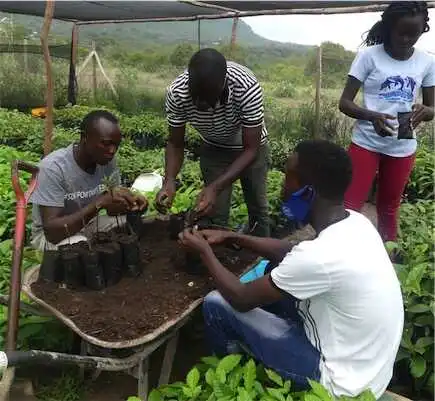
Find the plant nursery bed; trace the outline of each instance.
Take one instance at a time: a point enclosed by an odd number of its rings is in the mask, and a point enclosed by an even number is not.
[[[144,223],[140,237],[140,259],[142,274],[137,277],[124,277],[116,284],[99,291],[93,291],[85,288],[69,289],[51,281],[40,280],[32,284],[32,291],[38,297],[72,320],[80,330],[87,334],[105,341],[119,341],[135,339],[153,331],[169,320],[173,319],[186,310],[192,302],[204,296],[214,288],[213,281],[206,269],[198,260],[189,261],[189,255],[176,241],[169,239],[169,222],[160,220]],[[213,249],[219,260],[235,274],[240,274],[257,259],[257,255],[245,250],[237,250],[224,246],[218,246]]]

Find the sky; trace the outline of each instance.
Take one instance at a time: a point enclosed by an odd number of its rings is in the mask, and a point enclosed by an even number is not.
[[[348,50],[356,51],[361,43],[363,34],[370,29],[372,25],[380,19],[381,13],[361,13],[359,14],[323,15],[304,15],[270,16],[263,16],[244,18],[243,20],[250,25],[256,33],[268,39],[283,42],[290,42],[311,45],[317,45],[325,41],[330,41],[341,44]],[[416,47],[435,53],[435,9],[431,9],[429,13],[430,20],[428,24],[432,25],[432,29],[421,37]]]

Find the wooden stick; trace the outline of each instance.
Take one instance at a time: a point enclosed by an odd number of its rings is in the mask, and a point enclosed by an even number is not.
[[[172,338],[168,340],[165,350],[164,358],[162,364],[158,385],[159,387],[168,384],[171,375],[174,359],[176,352],[178,340],[179,331],[177,330]]]
[[[198,20],[197,32],[198,38],[198,50],[201,50],[201,20]]]
[[[48,38],[53,17],[55,2],[54,0],[47,0],[46,5],[43,25],[40,37],[44,58],[46,73],[47,84],[46,99],[46,105],[47,109],[45,121],[45,134],[43,148],[45,156],[51,152],[52,144],[53,124],[54,92],[54,86],[52,74],[52,63],[49,50]]]
[[[78,26],[74,23],[71,34],[71,41],[70,64],[70,78],[68,81],[68,92],[69,102],[73,104],[77,102],[78,87],[77,80],[77,71],[76,71],[78,51]],[[73,79],[71,81],[71,75],[73,75]]]
[[[200,19],[208,20],[229,18],[255,16],[266,15],[322,15],[363,13],[383,11],[390,3],[386,3],[384,4],[378,4],[362,6],[328,8],[296,9],[283,9],[265,10],[251,11],[229,12],[220,14],[208,15],[197,15],[186,17],[171,17],[149,18],[114,20],[84,21],[77,22],[78,25],[113,24],[119,23],[150,22],[193,21]],[[435,8],[435,1],[427,2],[428,8]]]
[[[235,49],[237,32],[237,28],[239,19],[238,17],[234,17],[233,19],[232,30],[231,40],[230,51],[230,55],[233,55],[233,53]]]
[[[113,84],[106,73],[103,67],[100,59],[97,52],[95,50],[94,55],[94,57],[97,62],[102,74],[108,83],[112,91],[115,96],[118,96],[114,86]]]
[[[79,76],[84,70],[86,66],[94,55],[94,51],[91,51],[88,55],[85,60],[80,67],[77,73],[77,76]]]
[[[24,53],[23,58],[24,56],[24,70],[27,75],[29,71],[28,66],[28,57],[27,46],[28,42],[27,39],[24,39],[23,41]]]
[[[97,101],[97,77],[96,72],[97,68],[96,57],[96,46],[95,41],[92,41],[92,51],[94,55],[92,59],[92,81],[93,97],[95,105],[96,105]]]
[[[315,106],[315,128],[314,137],[319,139],[320,135],[320,125],[321,103],[321,91],[322,69],[322,44],[320,44],[317,51],[317,64],[316,83]]]

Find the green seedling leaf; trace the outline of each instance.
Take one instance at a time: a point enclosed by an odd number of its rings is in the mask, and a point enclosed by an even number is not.
[[[293,398],[289,393],[286,398],[286,401],[293,401]]]
[[[220,361],[219,358],[212,356],[208,356],[210,357],[205,357],[201,358],[201,361],[207,365],[211,367],[216,368],[218,365]]]
[[[362,393],[358,395],[357,400],[360,401],[376,401],[376,397],[374,395],[370,389],[363,391]]]
[[[189,399],[193,398],[193,396],[194,392],[192,388],[185,386],[184,385],[182,389],[184,396],[185,396],[189,398]]]
[[[216,372],[216,377],[219,382],[223,384],[226,383],[227,377],[224,370],[222,369],[217,368],[215,374]]]
[[[154,389],[155,390],[152,390],[148,397],[148,401],[162,401],[163,399],[162,395],[158,390]],[[136,397],[134,398],[139,401],[140,401],[140,399]],[[133,401],[135,401],[134,399]]]
[[[212,387],[214,382],[216,379],[215,371],[211,368],[209,368],[206,373],[205,375],[205,379],[207,384]]]
[[[265,371],[269,379],[274,383],[281,387],[283,386],[283,381],[281,377],[274,371],[270,369],[265,369]]]
[[[310,392],[304,395],[304,401],[325,401],[318,396]]]
[[[407,308],[406,311],[410,313],[421,313],[430,312],[430,307],[429,305],[419,304],[415,304],[417,305],[413,305]]]
[[[188,374],[186,380],[187,385],[191,388],[189,389],[193,389],[198,385],[200,378],[200,374],[197,368],[193,368]]]
[[[260,395],[264,394],[265,392],[265,391],[262,385],[259,381],[255,381],[254,386],[255,391]]]
[[[182,391],[182,387],[175,388],[170,386],[166,386],[159,388],[159,391],[163,397],[173,397],[178,398],[180,394]]]
[[[127,401],[141,401],[140,398],[139,398],[135,396],[132,396],[128,398]],[[150,395],[151,397],[151,394]]]
[[[244,367],[244,379],[245,387],[249,392],[253,387],[255,382],[256,376],[256,367],[255,363],[251,358],[246,364]]]
[[[252,399],[247,390],[243,388],[239,388],[238,392],[237,401],[252,401]]]
[[[267,391],[270,395],[271,396],[276,400],[281,401],[285,401],[285,396],[278,390],[280,389],[270,388],[268,386]]]
[[[223,358],[219,363],[217,367],[217,370],[221,369],[222,370],[227,374],[232,371],[235,367],[239,365],[242,356],[237,354],[232,354],[234,355],[229,355]]]
[[[222,383],[216,380],[213,386],[213,389],[217,399],[219,400],[225,397],[229,397],[233,396],[233,393],[229,387]]]
[[[243,368],[240,366],[238,366],[231,372],[228,378],[228,383],[231,389],[234,391],[239,387],[240,382],[243,377]]]
[[[201,394],[202,386],[200,385],[196,387],[193,392],[193,397],[191,398],[195,399]]]
[[[404,359],[410,358],[410,356],[411,354],[407,351],[401,348],[398,351],[396,358],[396,362],[397,362]]]
[[[422,377],[425,374],[426,370],[426,360],[420,355],[416,355],[411,359],[410,366],[410,370],[413,377],[418,378]]]
[[[276,399],[271,396],[267,394],[264,394],[260,399],[260,401],[276,401]]]
[[[226,397],[218,398],[217,401],[232,401],[234,400],[233,396],[224,396]]]
[[[292,381],[288,380],[286,382],[285,380],[283,387],[286,391],[288,393],[290,391],[291,387],[291,382]]]
[[[425,349],[425,348],[434,344],[434,338],[432,337],[422,337],[418,339],[417,340],[415,344],[416,348],[419,348],[423,350],[424,353]]]
[[[312,389],[312,392],[317,396],[323,401],[333,401],[333,398],[326,388],[321,385],[320,383],[310,380],[309,379],[309,383]]]

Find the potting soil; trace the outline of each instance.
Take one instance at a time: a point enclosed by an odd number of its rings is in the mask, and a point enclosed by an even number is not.
[[[144,336],[183,313],[194,300],[204,296],[214,288],[213,281],[204,266],[186,266],[186,252],[177,242],[169,238],[168,222],[158,220],[143,225],[140,241],[140,259],[144,272],[138,277],[124,277],[120,282],[101,291],[94,291],[83,288],[75,289],[61,288],[58,283],[45,281],[36,282],[32,286],[32,290],[37,296],[68,317],[85,333],[105,341],[119,341],[135,339]],[[240,274],[257,259],[257,255],[245,250],[235,250],[225,246],[214,247],[216,256],[225,266],[236,274]]]

